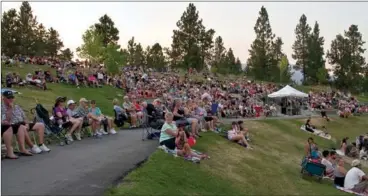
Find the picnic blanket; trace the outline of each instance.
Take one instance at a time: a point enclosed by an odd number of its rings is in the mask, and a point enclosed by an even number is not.
[[[355,192],[350,190],[351,189],[347,189],[343,187],[336,186],[337,189],[347,193],[354,194],[358,196],[364,196],[364,194],[358,193]]]
[[[171,150],[166,147],[167,146],[161,145],[163,146],[159,146],[158,148],[164,150],[164,152],[169,153],[167,154],[171,155],[175,157],[178,157],[176,150],[175,148],[175,150]],[[200,163],[200,159],[196,157],[192,157],[194,156],[190,157],[184,157],[183,156],[184,160],[190,161],[194,163]],[[196,154],[197,155],[201,155],[204,154],[196,150],[192,149],[192,152]]]
[[[317,129],[313,129],[314,131],[314,133],[313,134],[326,139],[331,140],[332,136],[331,138],[331,135],[322,131]],[[305,125],[302,125],[300,128],[301,130],[312,134],[312,133],[306,130]]]

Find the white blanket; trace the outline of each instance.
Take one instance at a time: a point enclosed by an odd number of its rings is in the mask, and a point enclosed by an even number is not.
[[[331,135],[322,131],[317,129],[313,129],[314,131],[314,133],[313,134],[329,140],[331,140]],[[305,125],[302,125],[300,129],[303,131],[310,133],[312,132],[307,131],[305,127]]]
[[[360,196],[364,196],[364,194],[357,193],[353,191],[352,191],[349,189],[347,189],[343,187],[336,186],[336,188],[347,193],[356,194],[354,195]]]

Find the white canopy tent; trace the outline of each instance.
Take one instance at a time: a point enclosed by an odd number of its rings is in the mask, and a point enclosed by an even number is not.
[[[295,97],[304,98],[308,97],[308,94],[302,92],[295,89],[288,85],[276,92],[274,92],[268,95],[268,97],[273,98],[290,97]]]

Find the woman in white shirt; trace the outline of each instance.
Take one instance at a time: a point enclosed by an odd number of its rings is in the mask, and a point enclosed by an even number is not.
[[[252,149],[246,139],[244,135],[240,132],[238,127],[237,122],[232,122],[232,129],[228,131],[228,138],[231,142],[232,141],[236,142],[246,147],[250,147],[248,148]]]
[[[361,193],[366,194],[368,193],[368,177],[361,169],[361,165],[360,161],[356,159],[352,163],[352,168],[348,171],[346,175],[344,184],[344,188],[349,189],[357,193]]]

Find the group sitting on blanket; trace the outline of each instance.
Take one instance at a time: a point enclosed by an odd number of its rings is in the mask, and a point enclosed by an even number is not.
[[[344,167],[345,163],[343,158],[337,155],[335,151],[324,150],[322,153],[322,158],[319,153],[317,145],[315,144],[313,138],[308,138],[308,142],[305,146],[306,158],[313,162],[317,162],[322,164],[326,167],[325,172],[325,177],[329,178],[334,180],[334,184],[339,187],[343,187],[354,192],[361,194],[368,194],[368,176],[366,176],[364,172],[360,169],[362,163],[357,159],[353,160],[351,165],[353,165],[351,169],[347,171]]]

